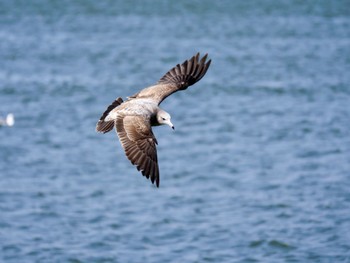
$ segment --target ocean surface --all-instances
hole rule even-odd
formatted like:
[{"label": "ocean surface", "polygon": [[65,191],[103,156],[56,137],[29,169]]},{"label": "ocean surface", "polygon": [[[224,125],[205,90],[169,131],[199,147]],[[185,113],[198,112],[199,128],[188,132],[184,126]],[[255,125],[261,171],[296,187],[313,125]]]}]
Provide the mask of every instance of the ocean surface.
[{"label": "ocean surface", "polygon": [[[96,1],[90,0],[68,1],[40,1],[0,0],[0,117],[12,112],[15,116],[15,126],[0,128],[0,262],[22,263],[29,262],[158,262],[341,262],[350,263],[350,1],[198,1]],[[117,97],[126,97],[155,82],[172,67],[199,52],[208,53],[213,62],[205,77],[195,85],[168,98],[161,106],[172,115],[175,132],[166,126],[153,128],[159,144],[158,153],[161,176],[159,190],[137,171],[126,158],[115,133],[99,134],[95,132],[95,125],[102,112]]]}]

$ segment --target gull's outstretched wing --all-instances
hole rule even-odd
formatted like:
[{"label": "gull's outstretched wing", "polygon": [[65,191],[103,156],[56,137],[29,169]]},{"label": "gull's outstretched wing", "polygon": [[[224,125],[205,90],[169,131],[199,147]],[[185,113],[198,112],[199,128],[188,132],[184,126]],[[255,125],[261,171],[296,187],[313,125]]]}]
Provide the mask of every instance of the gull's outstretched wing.
[{"label": "gull's outstretched wing", "polygon": [[123,148],[127,157],[133,165],[136,165],[137,169],[142,172],[143,176],[151,179],[152,183],[156,182],[156,186],[159,187],[159,169],[157,159],[157,152],[156,147],[157,141],[152,131],[149,118],[143,116],[127,115],[119,115],[116,121],[116,130]]},{"label": "gull's outstretched wing", "polygon": [[149,87],[144,89],[129,98],[150,98],[154,100],[158,105],[167,97],[177,91],[186,89],[200,80],[206,73],[210,65],[211,60],[206,61],[208,54],[205,54],[200,60],[200,54],[198,53],[190,59],[183,62],[180,66],[180,63],[170,70],[160,79],[156,85]]}]

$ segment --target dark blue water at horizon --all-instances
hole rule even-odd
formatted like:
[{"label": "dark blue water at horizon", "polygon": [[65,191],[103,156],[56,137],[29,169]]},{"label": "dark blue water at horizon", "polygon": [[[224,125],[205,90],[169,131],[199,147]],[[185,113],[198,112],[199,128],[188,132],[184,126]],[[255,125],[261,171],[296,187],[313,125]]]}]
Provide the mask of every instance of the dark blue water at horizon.
[{"label": "dark blue water at horizon", "polygon": [[[263,262],[350,262],[350,41],[350,6],[348,1],[60,1],[4,1],[0,2],[0,117],[12,112],[16,117],[14,127],[0,127],[0,262]],[[95,122],[111,101],[120,96],[124,98],[157,81],[169,69],[198,52],[209,53],[212,64],[206,76],[197,84],[168,98],[161,106],[171,114],[176,131],[163,127],[155,127],[161,176],[160,189],[156,188],[138,173],[125,157],[114,131],[104,135],[95,133]]]}]

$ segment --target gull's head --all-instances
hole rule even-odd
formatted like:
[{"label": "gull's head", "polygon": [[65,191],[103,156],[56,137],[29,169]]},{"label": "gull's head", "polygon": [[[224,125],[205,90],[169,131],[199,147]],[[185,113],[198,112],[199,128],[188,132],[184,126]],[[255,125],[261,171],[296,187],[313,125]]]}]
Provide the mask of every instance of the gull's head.
[{"label": "gull's head", "polygon": [[160,126],[161,125],[167,125],[171,127],[173,129],[175,129],[173,124],[171,122],[171,118],[170,114],[166,112],[163,110],[159,110],[157,114],[157,120]]}]

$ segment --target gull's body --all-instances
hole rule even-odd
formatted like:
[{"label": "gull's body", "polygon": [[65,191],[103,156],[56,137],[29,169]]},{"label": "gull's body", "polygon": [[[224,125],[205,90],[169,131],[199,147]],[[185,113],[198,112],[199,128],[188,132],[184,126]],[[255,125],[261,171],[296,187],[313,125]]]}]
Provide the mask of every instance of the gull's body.
[{"label": "gull's body", "polygon": [[174,129],[170,115],[158,106],[166,97],[179,90],[183,90],[197,82],[204,76],[210,64],[211,60],[206,62],[207,54],[199,61],[199,53],[180,65],[179,64],[168,72],[154,85],[144,89],[130,97],[124,102],[121,98],[117,98],[107,109],[103,114],[97,124],[96,130],[105,133],[110,131],[115,127],[121,143],[127,157],[133,165],[136,165],[138,170],[145,176],[151,179],[152,183],[156,182],[157,187],[159,187],[159,172],[156,147],[157,141],[152,131],[152,126],[167,125]]}]

